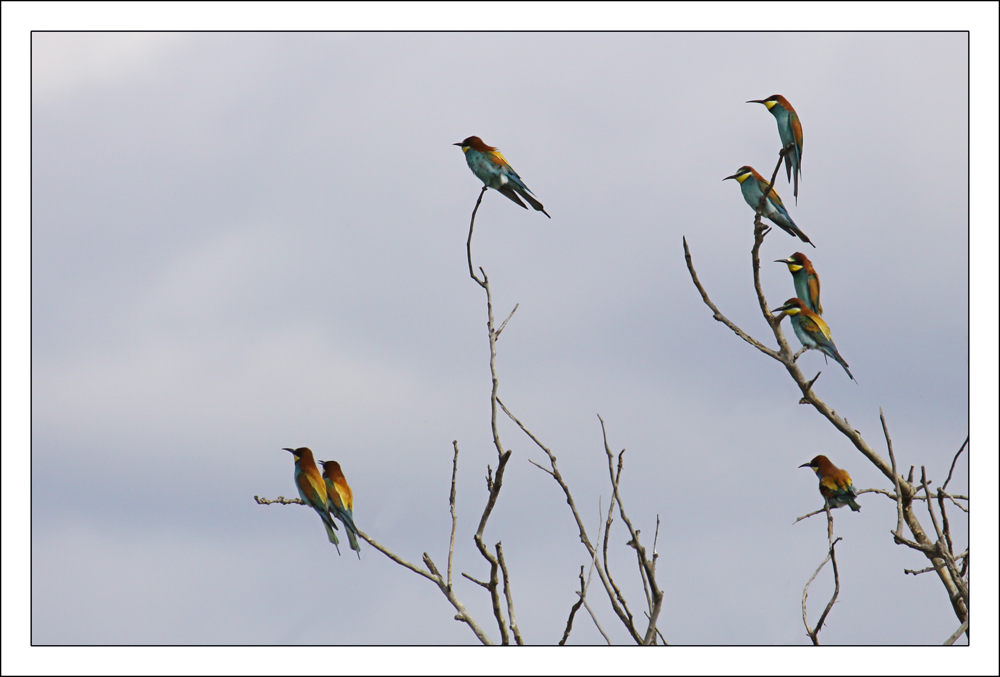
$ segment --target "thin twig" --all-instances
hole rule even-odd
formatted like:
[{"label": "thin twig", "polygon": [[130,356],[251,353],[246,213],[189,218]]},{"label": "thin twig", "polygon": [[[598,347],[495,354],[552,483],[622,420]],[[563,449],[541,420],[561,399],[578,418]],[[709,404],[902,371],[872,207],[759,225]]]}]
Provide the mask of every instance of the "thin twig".
[{"label": "thin twig", "polygon": [[471,242],[473,233],[475,217],[483,197],[488,187],[484,185],[478,198],[471,217],[469,234],[467,241],[467,254],[470,276],[478,283],[482,286],[486,283],[481,280],[475,275],[472,264],[471,255]]},{"label": "thin twig", "polygon": [[516,644],[520,646],[524,644],[523,640],[519,631],[514,612],[514,608],[510,586],[508,569],[505,563],[501,542],[497,542],[495,546],[497,556],[501,569],[505,594],[510,622],[510,628],[514,635]]},{"label": "thin twig", "polygon": [[447,584],[450,589],[452,583],[452,565],[453,559],[455,538],[457,525],[457,518],[455,509],[456,495],[456,488],[457,466],[459,451],[457,440],[453,440],[454,453],[453,462],[453,469],[449,502],[452,521],[452,525],[448,557],[447,576]]},{"label": "thin twig", "polygon": [[775,359],[780,359],[779,355],[746,333],[719,311],[718,307],[712,302],[704,288],[701,284],[694,269],[689,248],[685,238],[682,238],[684,248],[685,258],[689,272],[695,285],[701,294],[702,298],[705,303],[713,312],[713,318],[727,326],[742,339],[762,352]]},{"label": "thin twig", "polygon": [[[598,567],[597,551],[595,549],[591,562],[591,564],[582,598],[584,606],[587,610],[597,628],[604,638],[608,645],[611,645],[611,641],[601,626],[595,614],[586,600],[586,593],[591,582],[594,569]],[[600,541],[601,537],[601,524],[599,520],[598,525],[597,540]],[[601,512],[600,500],[599,502],[599,517]]]},{"label": "thin twig", "polygon": [[500,327],[496,330],[495,334],[495,338],[498,338],[501,333],[506,326],[508,322],[519,307],[519,303],[517,303],[512,310],[505,320],[502,322]]},{"label": "thin twig", "polygon": [[966,447],[969,441],[968,435],[966,439],[960,448],[956,453],[951,464],[947,478],[944,484],[941,488],[942,490],[946,489],[948,484],[951,480],[954,469],[959,456]]},{"label": "thin twig", "polygon": [[902,538],[902,532],[904,517],[904,510],[900,479],[896,470],[896,462],[890,437],[882,408],[880,406],[880,419],[887,445],[888,452],[890,457],[892,472],[896,493],[897,513],[897,524],[896,528],[892,533],[897,539]]},{"label": "thin twig", "polygon": [[463,571],[462,576],[474,583],[488,590],[489,590],[489,584],[481,581],[464,572]]},{"label": "thin twig", "polygon": [[585,566],[581,565],[579,574],[581,589],[578,594],[579,598],[576,603],[572,606],[563,635],[558,644],[561,646],[565,644],[571,632],[574,618],[578,610],[583,603],[586,587],[585,588],[584,572]]},{"label": "thin twig", "polygon": [[276,499],[272,500],[265,498],[261,498],[255,495],[254,500],[260,505],[278,504],[285,505],[295,504],[302,505],[306,505],[300,498],[290,499],[286,499],[282,496],[278,496]]},{"label": "thin twig", "polygon": [[968,631],[969,625],[969,619],[967,618],[960,626],[953,635],[949,637],[949,639],[944,642],[944,645],[947,646],[953,645],[956,640],[964,633]]}]

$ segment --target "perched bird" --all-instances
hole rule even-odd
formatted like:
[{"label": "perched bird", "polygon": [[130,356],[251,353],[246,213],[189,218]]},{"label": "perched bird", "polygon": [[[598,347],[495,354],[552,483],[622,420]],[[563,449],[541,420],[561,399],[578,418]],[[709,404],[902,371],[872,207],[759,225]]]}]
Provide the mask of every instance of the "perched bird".
[{"label": "perched bird", "polygon": [[474,174],[478,178],[488,187],[493,188],[524,208],[528,209],[518,197],[518,193],[536,210],[551,218],[544,209],[543,205],[534,196],[496,147],[487,146],[478,136],[471,136],[460,142],[452,145],[460,146],[465,155],[468,165]]},{"label": "perched bird", "polygon": [[[803,241],[815,247],[808,238],[796,225],[791,218],[777,193],[772,187],[761,213],[765,217],[793,236],[797,236]],[[743,166],[734,175],[728,176],[723,180],[734,179],[739,182],[745,201],[756,211],[768,182],[750,166]]]},{"label": "perched bird", "polygon": [[840,355],[831,338],[831,332],[825,321],[818,315],[808,308],[802,300],[796,297],[790,299],[782,306],[775,309],[775,313],[782,311],[789,316],[795,333],[803,345],[808,348],[817,349],[837,361],[844,369],[850,378],[854,380],[846,362]]},{"label": "perched bird", "polygon": [[793,277],[793,282],[797,297],[801,299],[809,309],[818,315],[822,315],[823,311],[820,299],[820,282],[817,274],[810,260],[803,253],[797,252],[786,259],[775,260],[775,262],[785,263]]},{"label": "perched bird", "polygon": [[801,124],[797,113],[788,101],[782,95],[773,95],[767,99],[747,101],[747,103],[759,103],[765,105],[776,119],[779,133],[783,148],[793,144],[791,151],[785,155],[785,164],[788,181],[792,183],[792,177],[794,173],[794,195],[797,203],[798,188],[800,173],[803,134]]},{"label": "perched bird", "polygon": [[831,509],[845,505],[849,505],[853,511],[860,511],[862,507],[854,500],[857,496],[850,476],[846,471],[837,467],[824,455],[817,455],[808,463],[798,466],[812,468],[819,479],[819,488],[820,492],[828,502]]},{"label": "perched bird", "polygon": [[353,493],[337,461],[318,461],[324,468],[323,472],[326,488],[330,513],[339,519],[344,524],[349,540],[351,549],[357,552],[360,560],[360,547],[356,537],[357,530],[353,520]]},{"label": "perched bird", "polygon": [[310,449],[305,447],[295,449],[289,448],[282,449],[293,453],[295,460],[294,480],[300,497],[305,504],[313,508],[320,516],[324,524],[329,539],[337,548],[339,554],[339,541],[334,531],[338,528],[331,517],[327,504],[328,499],[325,481],[315,464],[313,455]]}]

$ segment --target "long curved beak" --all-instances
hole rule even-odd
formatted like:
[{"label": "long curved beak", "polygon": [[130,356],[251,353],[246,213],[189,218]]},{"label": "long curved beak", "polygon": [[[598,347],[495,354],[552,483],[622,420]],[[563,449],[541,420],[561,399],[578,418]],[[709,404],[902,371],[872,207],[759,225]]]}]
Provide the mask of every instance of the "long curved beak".
[{"label": "long curved beak", "polygon": [[294,453],[295,450],[291,448],[283,448],[283,450],[288,451]]},{"label": "long curved beak", "polygon": [[780,259],[778,260],[774,260],[774,262],[787,263],[785,264],[792,262],[788,259]]},{"label": "long curved beak", "polygon": [[453,145],[461,147],[463,144],[460,142],[452,144]]},{"label": "long curved beak", "polygon": [[811,467],[810,463],[807,463],[800,465],[799,468],[811,468]]},{"label": "long curved beak", "polygon": [[736,179],[739,175],[739,173],[733,175],[725,177],[723,180]]},{"label": "long curved beak", "polygon": [[764,104],[765,102],[765,100],[751,100],[749,101],[745,101],[748,103],[757,103]]}]

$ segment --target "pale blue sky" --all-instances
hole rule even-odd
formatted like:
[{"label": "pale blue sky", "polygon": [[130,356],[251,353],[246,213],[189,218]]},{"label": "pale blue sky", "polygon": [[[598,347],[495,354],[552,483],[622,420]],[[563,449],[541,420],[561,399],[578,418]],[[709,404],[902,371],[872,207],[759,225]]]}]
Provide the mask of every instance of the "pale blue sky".
[{"label": "pale blue sky", "polygon": [[[497,316],[521,304],[499,342],[500,397],[555,453],[593,532],[609,491],[597,412],[605,419],[612,449],[628,449],[622,489],[632,520],[650,536],[660,514],[660,581],[668,596],[659,628],[675,644],[806,644],[800,613],[801,588],[825,553],[825,523],[791,521],[821,504],[812,473],[796,467],[822,452],[852,473],[857,488],[890,487],[816,411],[797,405],[798,391],[785,372],[712,319],[685,270],[680,237],[687,237],[701,280],[722,312],[771,346],[751,285],[752,214],[728,176],[745,163],[770,176],[779,146],[774,120],[763,107],[743,102],[781,92],[797,107],[804,129],[803,177],[797,206],[782,173],[776,187],[816,250],[775,229],[763,245],[763,284],[772,308],[794,294],[786,268],[769,261],[805,250],[822,276],[825,319],[859,383],[811,352],[799,360],[806,372],[824,371],[816,391],[883,453],[878,407],[885,411],[900,464],[925,464],[937,487],[969,430],[967,36],[963,33],[34,34],[32,170],[32,640],[38,644],[461,644],[476,640],[436,589],[363,544],[362,560],[335,555],[315,515],[297,507],[256,506],[252,496],[295,496],[288,446],[310,445],[318,457],[338,459],[354,489],[357,524],[404,557],[446,560],[451,439],[460,444],[456,571],[489,577],[471,539],[486,496],[482,476],[496,458],[489,439],[489,376],[483,292],[468,278],[464,241],[479,185],[453,143],[475,133],[501,150],[553,216],[551,221],[489,191],[479,212],[472,257],[490,276]],[[842,588],[821,640],[833,644],[940,644],[958,625],[937,579],[902,575],[925,560],[890,541],[896,511],[886,498],[865,494],[862,514],[836,512]],[[506,419],[500,437],[514,453],[486,540],[505,544],[521,630],[532,644],[558,641],[586,558],[557,485],[527,462],[544,458]],[[635,609],[642,593],[619,520],[611,567]],[[463,580],[458,593],[480,623],[496,635],[485,593]],[[595,608],[616,644],[628,639],[594,587]],[[833,585],[825,571],[810,592],[814,620]],[[600,643],[594,624],[578,615],[571,642]],[[996,248],[980,307],[995,308]],[[995,400],[995,348],[982,356]],[[966,456],[950,488],[968,492]],[[965,522],[953,514],[956,539],[967,542]]]}]

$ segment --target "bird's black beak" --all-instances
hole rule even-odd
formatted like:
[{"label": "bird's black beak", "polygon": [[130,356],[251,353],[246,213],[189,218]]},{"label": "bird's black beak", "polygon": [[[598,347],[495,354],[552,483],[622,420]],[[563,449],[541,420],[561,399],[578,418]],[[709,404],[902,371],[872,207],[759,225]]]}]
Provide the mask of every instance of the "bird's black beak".
[{"label": "bird's black beak", "polygon": [[733,175],[725,177],[723,180],[736,179],[739,174],[738,173]]},{"label": "bird's black beak", "polygon": [[288,451],[294,453],[295,450],[291,448],[283,448],[283,450]]},{"label": "bird's black beak", "polygon": [[453,145],[461,147],[463,144],[462,142],[458,142],[458,143],[451,144]]},{"label": "bird's black beak", "polygon": [[812,467],[810,463],[807,463],[800,465],[799,468],[810,468]]},{"label": "bird's black beak", "polygon": [[765,100],[751,100],[749,101],[745,101],[748,103],[757,103],[764,104],[765,102]]},{"label": "bird's black beak", "polygon": [[778,260],[774,260],[774,262],[787,263],[785,264],[789,263],[789,260],[785,259],[782,259]]}]

